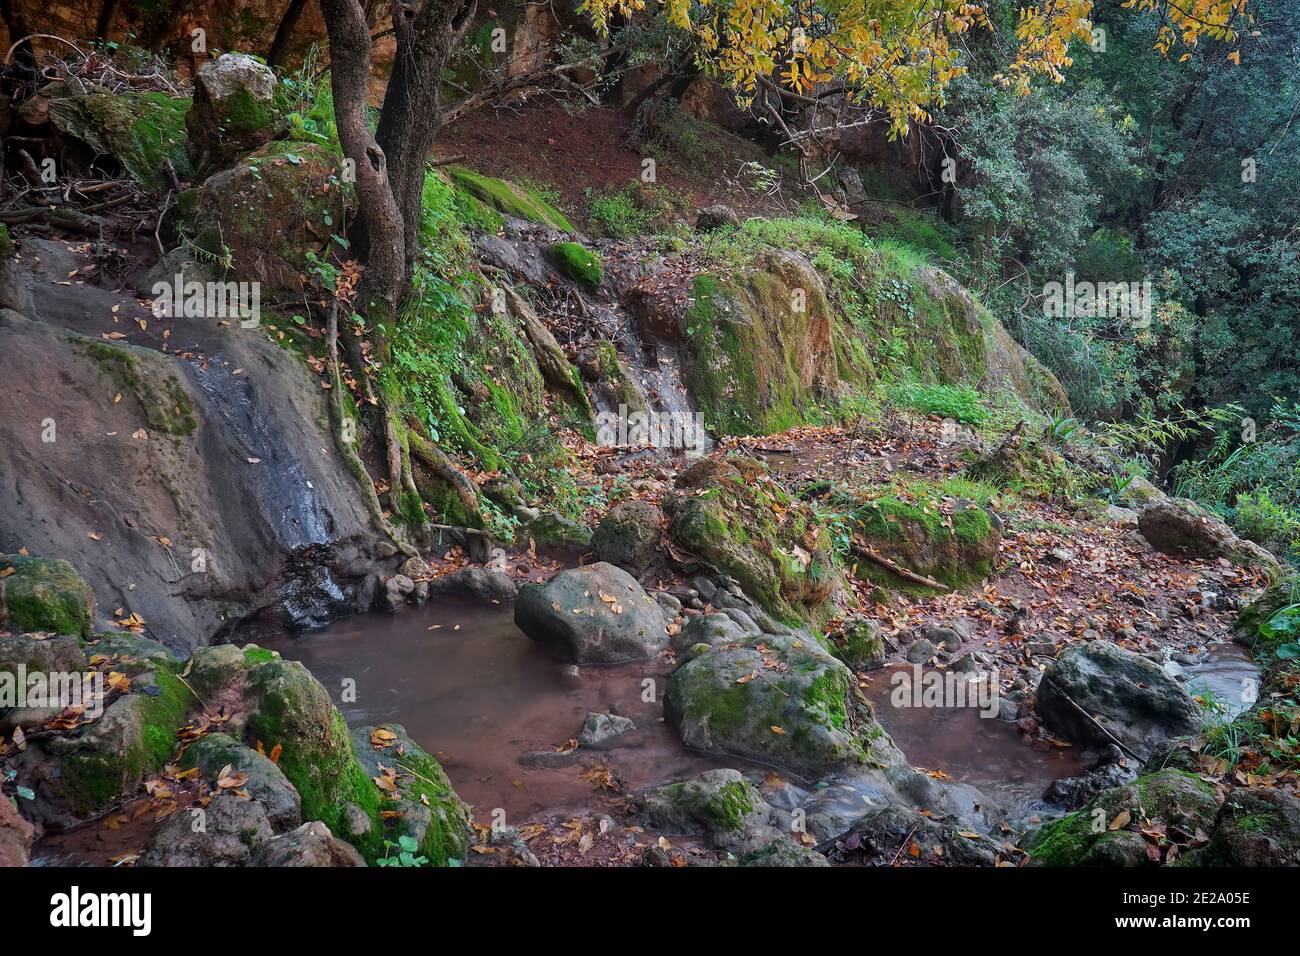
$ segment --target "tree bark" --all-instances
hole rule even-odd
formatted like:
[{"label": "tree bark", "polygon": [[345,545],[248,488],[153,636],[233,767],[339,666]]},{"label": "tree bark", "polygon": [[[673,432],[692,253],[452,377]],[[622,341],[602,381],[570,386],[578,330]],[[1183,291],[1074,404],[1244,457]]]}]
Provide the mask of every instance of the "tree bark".
[{"label": "tree bark", "polygon": [[290,0],[278,26],[277,31],[267,55],[267,64],[273,67],[280,66],[287,52],[289,44],[308,0]]},{"label": "tree bark", "polygon": [[[425,162],[443,121],[439,92],[443,71],[469,26],[477,6],[476,0],[395,0],[393,13],[396,53],[383,104],[376,139],[391,164],[390,185],[397,208],[401,210],[404,237],[402,278],[409,281],[418,249],[418,235]],[[367,239],[372,245],[378,237],[367,231]]]}]

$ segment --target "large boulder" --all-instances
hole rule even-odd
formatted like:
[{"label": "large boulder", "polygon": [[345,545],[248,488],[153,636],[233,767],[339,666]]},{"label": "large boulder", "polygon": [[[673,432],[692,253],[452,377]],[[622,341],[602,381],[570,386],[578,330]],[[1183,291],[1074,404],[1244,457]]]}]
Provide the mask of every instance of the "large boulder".
[{"label": "large boulder", "polygon": [[1194,733],[1201,725],[1198,707],[1187,691],[1158,665],[1144,657],[1122,649],[1110,642],[1099,640],[1067,648],[1045,671],[1036,691],[1035,705],[1038,715],[1051,730],[1067,740],[1102,747],[1116,740],[1145,759],[1157,744],[1168,738]]},{"label": "large boulder", "polygon": [[891,766],[902,760],[900,752],[875,720],[869,704],[860,695],[854,675],[805,631],[785,634],[761,633],[699,653],[672,673],[664,713],[689,748],[730,755],[778,766],[813,779],[829,773],[867,766]]},{"label": "large boulder", "polygon": [[663,514],[660,508],[648,501],[632,500],[617,504],[601,519],[593,534],[592,543],[597,559],[620,567],[634,575],[641,575],[649,569],[656,557]]},{"label": "large boulder", "polygon": [[665,508],[672,516],[670,535],[677,546],[692,552],[716,570],[731,577],[768,612],[791,623],[816,617],[840,577],[827,529],[807,504],[790,496],[769,475],[764,464],[747,458],[702,459],[678,476],[676,491],[665,500]]},{"label": "large boulder", "polygon": [[1169,851],[1147,840],[1142,831],[1153,830],[1153,824],[1163,824],[1165,832],[1184,835],[1184,845],[1190,845],[1199,831],[1204,834],[1212,831],[1219,808],[1215,787],[1179,770],[1165,770],[1141,777],[1124,786],[1105,791],[1081,809],[1043,826],[1024,842],[1034,864],[1054,866],[1145,866],[1161,860]]},{"label": "large boulder", "polygon": [[214,797],[206,808],[189,808],[174,813],[158,832],[137,863],[140,867],[221,867],[244,866],[274,835],[265,810],[257,801],[233,794],[221,793]]},{"label": "large boulder", "polygon": [[184,192],[178,204],[196,244],[229,266],[240,280],[260,283],[263,302],[277,290],[299,290],[310,265],[307,255],[322,253],[346,220],[349,193],[342,180],[339,158],[326,148],[312,144],[276,141],[265,144],[230,168],[213,174],[198,188]]},{"label": "large boulder", "polygon": [[1254,542],[1239,538],[1222,520],[1191,500],[1179,498],[1158,498],[1143,508],[1138,517],[1138,528],[1143,537],[1156,549],[1166,554],[1207,559],[1223,558],[1242,566],[1259,570],[1274,580],[1280,576],[1280,564],[1272,554]]},{"label": "large boulder", "polygon": [[94,594],[75,568],[68,561],[19,555],[0,555],[0,627],[20,633],[41,632],[89,637],[93,628],[96,603]]},{"label": "large boulder", "polygon": [[587,566],[561,571],[544,584],[530,584],[521,589],[515,605],[514,618],[517,625],[527,636],[549,647],[561,656],[578,664],[604,664],[652,658],[667,646],[669,638],[662,609],[630,574],[608,563],[600,562]]},{"label": "large boulder", "polygon": [[272,141],[283,121],[283,111],[277,103],[277,82],[274,71],[249,55],[226,53],[204,64],[194,75],[194,98],[184,121],[188,134],[188,151],[192,164],[200,179],[218,170],[230,167],[240,156]]}]

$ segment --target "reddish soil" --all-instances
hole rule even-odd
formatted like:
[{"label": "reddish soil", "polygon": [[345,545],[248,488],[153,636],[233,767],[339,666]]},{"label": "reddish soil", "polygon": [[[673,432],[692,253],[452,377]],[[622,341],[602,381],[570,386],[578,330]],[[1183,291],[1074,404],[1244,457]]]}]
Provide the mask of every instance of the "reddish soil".
[{"label": "reddish soil", "polygon": [[[644,153],[628,146],[632,118],[622,110],[605,107],[589,107],[578,113],[570,113],[558,102],[548,98],[511,111],[481,111],[465,117],[442,131],[434,150],[437,156],[466,155],[466,165],[485,174],[553,186],[560,194],[564,211],[585,222],[588,210],[588,190],[599,193],[615,191],[630,183],[640,182]],[[724,173],[735,173],[735,168],[702,173],[684,163],[660,162],[657,167],[657,184],[689,201],[691,208],[684,211],[692,221],[698,208],[723,201],[743,214],[773,213],[773,202],[736,189],[725,182]],[[717,130],[718,144],[736,157],[735,167],[748,158],[773,163],[757,145]]]}]

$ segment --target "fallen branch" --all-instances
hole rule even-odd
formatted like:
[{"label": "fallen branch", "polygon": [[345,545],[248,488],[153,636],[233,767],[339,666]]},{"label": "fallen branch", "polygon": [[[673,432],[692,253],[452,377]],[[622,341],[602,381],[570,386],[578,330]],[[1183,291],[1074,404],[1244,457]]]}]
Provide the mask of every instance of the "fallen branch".
[{"label": "fallen branch", "polygon": [[951,592],[951,588],[934,579],[910,570],[883,556],[872,550],[859,541],[855,540],[850,543],[850,551],[857,556],[872,562],[905,580],[931,588],[943,593]]},{"label": "fallen branch", "polygon": [[1121,741],[1067,694],[1051,679],[1045,676],[1041,679],[1047,682],[1067,703],[1112,742],[1124,752],[1140,762],[1146,759],[1135,752]]}]

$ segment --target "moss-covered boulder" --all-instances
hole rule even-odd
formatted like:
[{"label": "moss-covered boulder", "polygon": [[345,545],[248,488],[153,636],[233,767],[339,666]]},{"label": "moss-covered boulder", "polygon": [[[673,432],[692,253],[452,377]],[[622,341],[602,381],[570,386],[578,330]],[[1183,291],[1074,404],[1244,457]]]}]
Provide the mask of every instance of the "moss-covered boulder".
[{"label": "moss-covered boulder", "polygon": [[858,617],[847,621],[828,635],[828,644],[833,655],[855,671],[871,670],[883,666],[888,650],[879,624],[870,618]]},{"label": "moss-covered boulder", "polygon": [[1167,832],[1172,828],[1192,843],[1198,833],[1207,834],[1212,830],[1219,806],[1215,788],[1189,773],[1177,770],[1165,770],[1140,777],[1125,786],[1105,791],[1081,809],[1045,825],[1029,837],[1025,845],[1034,864],[1054,866],[1143,866],[1165,860],[1168,850],[1149,840],[1140,832],[1145,828],[1154,832],[1153,824],[1162,824]]},{"label": "moss-covered boulder", "polygon": [[200,180],[218,170],[229,167],[241,156],[271,141],[284,123],[284,110],[278,101],[276,76],[270,68],[248,55],[227,53],[205,63],[195,74],[193,102],[184,120],[188,134],[188,154]]},{"label": "moss-covered boulder", "polygon": [[1196,861],[1205,865],[1243,867],[1276,867],[1300,865],[1300,798],[1280,790],[1250,790],[1239,788],[1233,790],[1225,800],[1209,843]]},{"label": "moss-covered boulder", "polygon": [[457,166],[449,168],[448,173],[456,184],[485,205],[502,213],[567,233],[572,233],[576,231],[568,219],[534,190],[509,181],[482,175],[465,168]]},{"label": "moss-covered boulder", "polygon": [[772,810],[754,786],[749,783],[739,771],[731,769],[718,769],[704,772],[689,780],[655,788],[640,794],[636,801],[644,820],[655,828],[678,834],[688,834],[701,831],[712,845],[721,849],[737,849],[744,843],[747,833],[768,823]]},{"label": "moss-covered boulder", "polygon": [[760,634],[700,652],[673,673],[665,703],[665,716],[690,748],[749,759],[778,766],[815,780],[825,774],[867,766],[891,766],[903,758],[874,717],[869,704],[859,695],[854,675],[805,631],[788,634]]},{"label": "moss-covered boulder", "polygon": [[1240,538],[1223,521],[1196,502],[1180,498],[1162,498],[1149,503],[1138,515],[1138,528],[1143,537],[1157,550],[1171,555],[1211,559],[1223,558],[1245,567],[1258,570],[1274,581],[1281,577],[1281,567],[1276,557],[1255,542]]},{"label": "moss-covered boulder", "polygon": [[630,574],[612,564],[599,562],[586,566],[561,571],[544,584],[530,584],[521,589],[515,604],[514,620],[526,636],[547,646],[565,659],[580,664],[605,664],[653,658],[667,646],[669,639],[662,609]]},{"label": "moss-covered boulder", "polygon": [[800,623],[817,617],[841,575],[832,550],[829,534],[807,503],[792,497],[769,475],[763,463],[743,458],[701,460],[679,475],[675,492],[665,498],[664,508],[672,517],[669,534],[676,545],[695,554],[716,570],[731,577],[768,612],[790,623]]},{"label": "moss-covered boulder", "polygon": [[[383,855],[393,788],[363,767],[342,714],[336,709],[324,687],[300,663],[283,660],[277,653],[251,645],[241,648],[225,645],[198,649],[190,661],[188,681],[210,708],[224,707],[231,718],[227,726],[234,737],[269,753],[279,747],[278,768],[300,796],[302,819],[321,821],[334,833],[354,844],[370,862]],[[424,854],[441,866],[450,858],[463,858],[460,844],[452,840],[439,848],[432,836]],[[424,777],[441,777],[436,762],[421,751],[414,758]]]},{"label": "moss-covered boulder", "polygon": [[65,560],[13,555],[0,555],[0,627],[15,632],[48,632],[89,637],[92,632],[96,605],[93,592],[72,565]]},{"label": "moss-covered boulder", "polygon": [[399,724],[386,724],[381,726],[359,728],[352,733],[353,744],[359,763],[372,779],[383,782],[380,788],[383,793],[384,838],[393,843],[404,835],[419,844],[419,853],[437,867],[465,861],[472,843],[468,808],[456,794],[437,760],[413,742]]},{"label": "moss-covered boulder", "polygon": [[179,205],[193,240],[219,262],[226,263],[240,280],[260,282],[262,300],[279,290],[297,290],[310,267],[308,253],[322,254],[335,234],[342,234],[351,193],[341,180],[338,156],[321,146],[275,140],[257,149],[231,168],[213,174],[199,188],[183,193]]},{"label": "moss-covered boulder", "polygon": [[686,353],[685,381],[711,429],[724,434],[762,434],[777,431],[817,417],[816,406],[834,395],[839,380],[858,381],[857,370],[838,361],[833,312],[823,279],[807,259],[795,253],[770,250],[751,267],[735,275],[703,275],[694,280],[690,304],[680,322]]},{"label": "moss-covered boulder", "polygon": [[[839,504],[848,515],[855,540],[868,552],[881,557],[899,568],[932,579],[950,588],[959,589],[983,581],[994,567],[1003,528],[1002,520],[989,508],[948,495],[924,484],[896,488],[881,494],[867,494]],[[933,589],[911,577],[898,574],[886,564],[869,559],[864,554],[856,565],[856,576],[881,585],[919,593],[930,593]]]},{"label": "moss-covered boulder", "polygon": [[[1046,669],[1036,691],[1035,708],[1042,721],[1059,736],[1074,742],[1104,747],[1117,739],[1134,752],[1147,757],[1162,740],[1194,733],[1200,726],[1199,708],[1185,689],[1156,663],[1107,641],[1097,640],[1067,648]],[[1091,719],[1080,713],[1081,707]]]},{"label": "moss-covered boulder", "polygon": [[262,805],[272,829],[277,832],[295,829],[301,822],[301,801],[297,792],[276,764],[267,756],[224,733],[214,733],[197,740],[187,748],[180,761],[182,769],[197,767],[208,784],[215,789],[221,775],[228,767],[230,774],[245,776],[244,782],[237,788]]},{"label": "moss-covered boulder", "polygon": [[137,650],[129,654],[90,647],[90,658],[103,672],[116,671],[129,675],[131,691],[112,700],[99,717],[74,730],[45,738],[28,748],[19,762],[19,779],[33,790],[36,798],[30,803],[32,817],[46,823],[65,824],[101,813],[135,792],[146,778],[158,772],[175,752],[177,734],[195,700],[177,675],[179,664],[159,645],[136,636]]},{"label": "moss-covered boulder", "polygon": [[653,503],[641,500],[630,500],[615,505],[599,522],[592,536],[592,543],[597,560],[611,563],[636,576],[647,572],[657,555],[663,517],[661,509]]},{"label": "moss-covered boulder", "polygon": [[[185,116],[191,100],[154,92],[133,92],[113,93],[93,88],[84,92],[63,84],[60,93],[51,98],[48,115],[50,122],[63,138],[76,142],[73,152],[82,151],[87,164],[97,156],[109,156],[140,184],[151,189],[164,189],[169,183],[168,165],[180,179],[189,179],[193,172],[186,150]],[[84,158],[78,157],[70,162],[80,163]]]},{"label": "moss-covered boulder", "polygon": [[602,260],[598,255],[577,242],[563,242],[550,246],[547,251],[548,256],[555,267],[562,275],[591,289],[598,288],[603,280],[603,271]]},{"label": "moss-covered boulder", "polygon": [[1267,622],[1283,608],[1300,602],[1300,576],[1292,574],[1271,585],[1259,594],[1253,601],[1241,610],[1234,625],[1237,634],[1235,640],[1248,646],[1253,646],[1260,637],[1260,627]]}]

